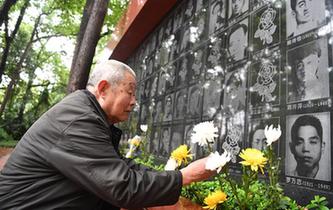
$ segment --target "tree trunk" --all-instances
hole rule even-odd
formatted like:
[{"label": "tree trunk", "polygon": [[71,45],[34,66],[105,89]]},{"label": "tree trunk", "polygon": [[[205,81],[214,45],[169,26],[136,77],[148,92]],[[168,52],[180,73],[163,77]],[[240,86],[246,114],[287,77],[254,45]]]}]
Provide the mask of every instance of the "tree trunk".
[{"label": "tree trunk", "polygon": [[13,41],[18,31],[24,16],[26,8],[27,8],[29,4],[29,0],[26,0],[20,11],[20,13],[15,25],[14,29],[11,34],[10,36],[8,33],[8,21],[6,18],[5,23],[5,47],[4,47],[1,59],[0,68],[0,85],[2,81],[2,75],[4,74],[6,66],[7,60],[9,53],[12,41]]},{"label": "tree trunk", "polygon": [[1,104],[0,109],[0,117],[1,117],[5,109],[7,103],[11,97],[11,93],[13,92],[15,86],[19,80],[19,76],[23,63],[25,60],[32,46],[35,34],[36,34],[39,23],[40,23],[41,17],[44,13],[38,16],[34,25],[30,39],[25,48],[24,51],[21,56],[19,61],[15,67],[15,68],[13,71],[13,75],[6,91],[5,96]]},{"label": "tree trunk", "polygon": [[15,4],[16,4],[17,0],[5,0],[3,4],[0,9],[0,27],[7,18],[8,20],[8,14],[11,7]]},{"label": "tree trunk", "polygon": [[77,41],[70,72],[69,80],[67,88],[67,93],[71,93],[78,89],[84,89],[88,80],[89,73],[95,52],[96,46],[99,39],[105,16],[107,11],[108,5],[109,0],[97,0],[93,1],[91,0],[87,0],[82,20],[80,27],[80,31],[78,35]]}]

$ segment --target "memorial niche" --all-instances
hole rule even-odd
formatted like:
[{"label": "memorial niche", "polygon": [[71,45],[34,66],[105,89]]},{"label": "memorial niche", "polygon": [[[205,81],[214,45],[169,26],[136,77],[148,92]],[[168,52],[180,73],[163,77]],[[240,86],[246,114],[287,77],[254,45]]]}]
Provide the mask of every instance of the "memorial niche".
[{"label": "memorial niche", "polygon": [[[211,119],[220,129],[216,150],[230,149],[233,153],[235,162],[240,150],[247,147],[264,148],[262,133],[262,126],[266,124],[280,124],[283,131],[281,138],[275,149],[282,158],[281,183],[321,191],[332,194],[332,113],[332,69],[333,60],[331,32],[323,30],[332,20],[332,1],[318,0],[305,0],[302,9],[298,7],[299,0],[274,1],[260,0],[242,0],[239,5],[233,5],[233,1],[219,0],[200,1],[190,0],[179,3],[156,28],[128,61],[128,64],[137,69],[137,73],[140,77],[140,88],[150,87],[148,91],[141,90],[143,96],[139,102],[140,108],[144,113],[151,106],[151,122],[141,114],[140,123],[150,122],[154,131],[150,137],[155,146],[151,146],[151,152],[162,159],[168,157],[176,143],[190,145],[198,158],[202,154],[190,141],[190,134],[194,124]],[[318,119],[323,131],[311,129],[318,140],[316,150],[320,151],[320,156],[307,156],[298,151],[303,143],[293,143],[292,136],[293,124],[302,119]],[[296,171],[298,163],[301,167],[312,166],[315,176]],[[171,42],[163,53],[165,58],[161,59],[161,46],[167,42]],[[230,169],[235,173],[239,172],[239,166],[235,163]],[[160,31],[172,31],[164,36],[160,35]],[[191,39],[192,35],[204,34],[196,39]],[[149,67],[151,58],[153,58],[153,69]],[[311,127],[311,125],[301,125],[299,130],[306,126]],[[156,84],[157,88],[155,95],[153,88]],[[305,145],[307,135],[303,134]],[[309,159],[318,159],[317,163]],[[150,42],[156,42],[153,46]]]}]

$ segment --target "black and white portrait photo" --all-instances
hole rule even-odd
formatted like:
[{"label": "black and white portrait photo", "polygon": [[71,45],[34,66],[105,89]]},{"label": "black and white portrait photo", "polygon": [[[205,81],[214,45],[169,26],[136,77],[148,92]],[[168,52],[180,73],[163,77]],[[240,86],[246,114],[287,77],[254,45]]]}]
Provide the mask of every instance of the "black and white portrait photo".
[{"label": "black and white portrait photo", "polygon": [[223,100],[224,104],[224,108],[228,114],[228,115],[236,117],[236,113],[245,111],[245,107],[246,83],[246,72],[244,68],[242,66],[231,72],[227,73],[225,80],[224,91],[224,96]]},{"label": "black and white portrait photo", "polygon": [[191,33],[190,26],[186,25],[187,26],[182,27],[182,30],[180,38],[179,51],[180,52],[182,53],[188,50],[190,46],[191,42],[190,44]]},{"label": "black and white portrait photo", "polygon": [[187,77],[188,73],[189,63],[188,56],[183,56],[178,60],[179,62],[178,66],[177,79],[177,86],[184,86],[187,81]]},{"label": "black and white portrait photo", "polygon": [[193,16],[195,12],[195,0],[186,0],[184,6],[184,21],[187,21],[188,22]]},{"label": "black and white portrait photo", "polygon": [[160,70],[159,76],[158,89],[158,93],[159,95],[163,95],[164,94],[166,90],[167,78],[167,72],[163,70],[161,72]]},{"label": "black and white portrait photo", "polygon": [[328,56],[327,41],[325,37],[321,39],[317,40],[295,48],[287,52],[288,59],[289,71],[287,76],[288,80],[288,101],[290,102],[308,100],[329,97],[329,82],[328,61]]},{"label": "black and white portrait photo", "polygon": [[271,58],[267,58],[269,59],[264,59],[259,62],[255,63],[251,66],[250,79],[250,89],[251,105],[255,107],[255,106],[262,105],[268,103],[277,104],[279,101],[280,84],[279,81],[279,64],[278,60],[275,60]]},{"label": "black and white portrait photo", "polygon": [[163,157],[167,157],[169,154],[169,147],[171,135],[171,127],[162,127],[161,131],[161,135],[159,143],[159,152],[158,154]]},{"label": "black and white portrait photo", "polygon": [[140,116],[140,122],[141,124],[145,124],[147,123],[147,119],[149,118],[147,118],[149,115],[148,104],[146,103],[142,104],[141,103]]},{"label": "black and white portrait photo", "polygon": [[219,109],[222,90],[222,87],[221,80],[216,79],[218,80],[212,80],[206,81],[205,85],[204,86],[203,108],[203,115],[209,117],[207,118],[211,118],[214,117],[217,113]]},{"label": "black and white portrait photo", "polygon": [[236,18],[240,16],[244,13],[249,10],[249,0],[229,0],[228,20],[231,20]]},{"label": "black and white portrait photo", "polygon": [[155,106],[153,108],[153,114],[152,112],[153,122],[156,123],[157,123],[161,121],[163,114],[163,104],[161,100],[159,100],[155,102]]},{"label": "black and white portrait photo", "polygon": [[181,89],[177,92],[176,93],[175,104],[174,119],[184,119],[186,113],[186,109],[187,95],[186,89]]},{"label": "black and white portrait photo", "polygon": [[152,81],[150,88],[150,94],[149,94],[151,98],[155,96],[157,92],[158,78],[158,77],[154,75],[150,80]]},{"label": "black and white portrait photo", "polygon": [[176,63],[171,63],[165,68],[167,69],[166,72],[166,90],[169,90],[173,88],[175,84],[176,76],[176,70],[177,66],[176,64],[178,63],[174,62]]},{"label": "black and white portrait photo", "polygon": [[191,30],[191,42],[197,44],[202,42],[206,36],[207,27],[206,14],[208,13],[204,12],[202,12],[194,19],[194,23],[192,25]]},{"label": "black and white portrait photo", "polygon": [[189,54],[189,58],[191,61],[191,68],[190,75],[189,75],[191,80],[194,80],[199,78],[201,73],[201,69],[203,68],[204,53],[204,49],[206,48],[200,48],[196,50],[193,53]]},{"label": "black and white portrait photo", "polygon": [[211,34],[215,32],[219,29],[225,25],[226,13],[226,0],[217,0],[212,2],[210,8],[209,27],[209,34]]},{"label": "black and white portrait photo", "polygon": [[151,132],[150,143],[150,152],[153,154],[157,155],[159,150],[159,135],[160,127],[153,127]]},{"label": "black and white portrait photo", "polygon": [[183,124],[176,124],[172,126],[172,136],[170,144],[171,146],[170,152],[171,152],[181,145],[183,144],[183,140],[184,126]]},{"label": "black and white portrait photo", "polygon": [[[266,149],[267,145],[267,140],[265,134],[264,135],[265,127],[268,126],[273,125],[274,128],[277,128],[279,124],[279,118],[270,118],[268,119],[252,119],[249,124],[249,126],[248,143],[250,148],[254,148],[259,150],[263,150]],[[277,146],[279,144],[273,144],[273,146]]]},{"label": "black and white portrait photo", "polygon": [[298,177],[302,177],[311,179],[327,181],[331,181],[331,156],[330,113],[328,112],[323,112],[321,113],[316,113],[287,116],[286,131],[287,131],[286,138],[286,175]]},{"label": "black and white portrait photo", "polygon": [[164,104],[163,121],[170,121],[172,120],[173,108],[173,103],[174,101],[173,94],[172,94],[165,96]]},{"label": "black and white portrait photo", "polygon": [[286,15],[287,21],[287,35],[289,38],[294,37],[307,32],[316,28],[317,28],[325,23],[325,0],[287,0],[286,2],[287,10]]},{"label": "black and white portrait photo", "polygon": [[201,86],[199,85],[194,85],[190,87],[189,86],[188,95],[187,111],[188,117],[195,118],[199,118],[200,116],[201,107],[202,101],[202,95]]},{"label": "black and white portrait photo", "polygon": [[252,21],[252,27],[253,46],[254,50],[259,50],[264,48],[265,47],[273,45],[280,42],[280,14],[278,9],[273,7],[266,7],[262,9],[257,11],[253,16]]},{"label": "black and white portrait photo", "polygon": [[224,74],[222,59],[222,55],[226,55],[224,54],[222,54],[222,38],[218,37],[215,37],[208,46],[207,53],[207,58],[205,64],[205,77],[206,79],[210,79],[219,76],[223,76]]},{"label": "black and white portrait photo", "polygon": [[228,57],[228,61],[232,63],[233,62],[241,60],[245,58],[246,56],[246,50],[248,46],[248,19],[246,19],[236,24],[234,24],[228,32],[227,43]]}]

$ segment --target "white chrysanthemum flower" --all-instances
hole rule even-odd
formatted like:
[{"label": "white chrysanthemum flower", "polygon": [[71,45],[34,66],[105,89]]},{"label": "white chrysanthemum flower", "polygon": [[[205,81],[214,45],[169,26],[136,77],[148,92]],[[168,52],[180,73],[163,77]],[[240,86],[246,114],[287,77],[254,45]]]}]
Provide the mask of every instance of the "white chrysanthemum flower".
[{"label": "white chrysanthemum flower", "polygon": [[140,129],[144,132],[147,132],[148,129],[148,125],[140,125]]},{"label": "white chrysanthemum flower", "polygon": [[214,126],[213,122],[211,121],[207,121],[198,124],[194,126],[193,131],[191,137],[191,142],[195,144],[196,143],[197,143],[201,146],[204,146],[208,144],[208,143],[212,143],[214,142],[214,138],[219,136],[218,135],[217,132],[218,132],[218,128]]},{"label": "white chrysanthemum flower", "polygon": [[169,159],[166,164],[164,168],[167,172],[167,170],[171,171],[169,170],[175,170],[178,166],[178,164],[176,160],[172,158],[169,158]]},{"label": "white chrysanthemum flower", "polygon": [[267,143],[267,146],[270,146],[271,144],[279,139],[281,135],[281,129],[279,124],[278,127],[279,128],[273,128],[273,125],[268,126],[270,127],[266,126],[265,129],[264,133],[267,140],[266,139]]},{"label": "white chrysanthemum flower", "polygon": [[208,157],[205,167],[208,170],[217,170],[218,174],[219,173],[223,166],[231,160],[231,154],[229,152],[225,152],[221,155],[216,151],[215,153],[211,153]]}]

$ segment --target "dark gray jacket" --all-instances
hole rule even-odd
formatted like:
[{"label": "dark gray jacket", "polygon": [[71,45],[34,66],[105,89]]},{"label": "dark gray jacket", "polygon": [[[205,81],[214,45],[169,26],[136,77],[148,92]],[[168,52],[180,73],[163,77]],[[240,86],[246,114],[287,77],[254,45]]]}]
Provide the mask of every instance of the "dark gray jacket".
[{"label": "dark gray jacket", "polygon": [[44,114],[40,119],[36,121],[21,139],[0,174],[0,209],[27,209],[31,210],[70,209],[88,210],[93,209],[102,209],[135,208],[171,204],[175,203],[179,198],[182,182],[182,177],[180,171],[154,172],[134,163],[129,159],[125,159],[119,155],[118,147],[121,131],[115,127],[108,124],[106,116],[94,96],[85,89],[71,94]]}]

